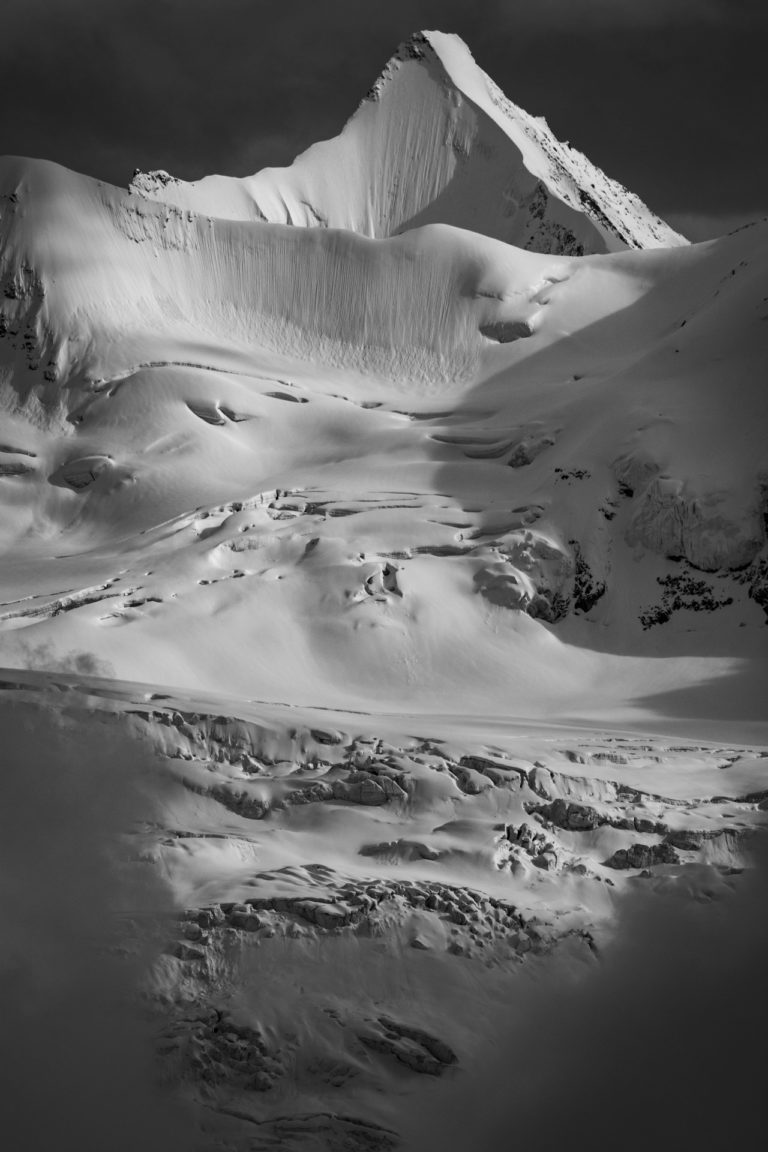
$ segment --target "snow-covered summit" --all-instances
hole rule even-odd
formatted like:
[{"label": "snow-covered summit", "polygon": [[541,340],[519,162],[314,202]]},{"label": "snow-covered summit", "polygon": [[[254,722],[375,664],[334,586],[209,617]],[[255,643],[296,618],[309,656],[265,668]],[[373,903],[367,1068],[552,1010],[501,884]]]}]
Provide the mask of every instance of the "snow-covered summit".
[{"label": "snow-covered summit", "polygon": [[687,243],[634,195],[594,166],[583,154],[556,139],[544,120],[532,116],[511,102],[476,62],[460,37],[434,31],[418,33],[401,45],[339,136],[311,147],[286,168],[269,168],[243,179],[214,175],[192,183],[176,180],[165,172],[137,173],[131,184],[132,193],[217,217],[304,226],[342,228],[375,238],[388,237],[423,224],[443,223],[477,232],[533,251],[577,255],[635,248],[671,247]]}]

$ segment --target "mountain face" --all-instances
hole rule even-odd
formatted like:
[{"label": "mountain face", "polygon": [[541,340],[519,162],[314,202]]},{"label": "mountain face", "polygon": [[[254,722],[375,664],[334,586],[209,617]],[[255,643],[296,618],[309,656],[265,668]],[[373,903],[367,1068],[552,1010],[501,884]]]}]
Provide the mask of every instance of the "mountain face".
[{"label": "mountain face", "polygon": [[680,245],[687,242],[649,211],[637,197],[606,176],[577,151],[557,141],[545,123],[513,104],[478,66],[460,38],[438,32],[422,32],[401,46],[339,137],[313,146],[286,169],[267,169],[243,180],[214,176],[189,184],[161,172],[136,174],[130,188],[136,194],[212,216],[312,227],[344,228],[373,238],[389,237],[425,224],[442,223],[473,231],[536,252],[570,255]]},{"label": "mountain face", "polygon": [[[512,1132],[531,1147],[555,1148],[563,1137],[551,1098],[574,1100],[593,1148],[593,1080],[622,1114],[645,1148],[671,1114],[692,1147],[689,1096],[678,1087],[691,1053],[727,1046],[734,1060],[724,1122],[738,1145],[756,1145],[746,1125],[762,1101],[753,1064],[738,1063],[731,998],[718,1016],[718,990],[739,984],[749,1008],[762,1003],[764,890],[748,869],[768,803],[765,708],[768,518],[768,222],[702,245],[686,245],[638,202],[502,96],[455,37],[426,32],[401,49],[338,139],[314,146],[287,169],[187,185],[160,174],[138,176],[128,192],[39,160],[0,160],[0,727],[9,748],[0,818],[0,867],[14,893],[3,914],[15,948],[2,1032],[27,1148],[51,1146],[49,1111],[26,1101],[74,1099],[65,1121],[79,1147],[355,1151],[497,1148]],[[637,1107],[638,1087],[668,1059],[670,1094],[646,1113]],[[145,1086],[150,1050],[177,1103],[164,1112]],[[32,1003],[51,1051],[43,1065],[29,1040]],[[43,970],[55,941],[57,980]],[[699,974],[686,1000],[692,954]],[[671,1021],[660,1056],[659,1019]]]},{"label": "mountain face", "polygon": [[[432,706],[450,699],[531,710],[585,708],[611,666],[606,706],[631,711],[698,670],[680,661],[692,646],[722,671],[734,651],[757,657],[765,598],[764,301],[766,227],[757,225],[711,244],[580,257],[529,252],[446,224],[430,224],[378,241],[353,232],[224,219],[141,198],[42,162],[8,160],[3,163],[2,348],[4,538],[11,559],[3,571],[7,659],[24,650],[28,623],[41,643],[93,652],[130,680],[156,674],[211,690],[224,676],[234,693],[249,695],[259,679],[264,698],[334,699],[338,690],[401,708],[415,689]],[[251,639],[236,660],[226,648],[230,629]]]}]

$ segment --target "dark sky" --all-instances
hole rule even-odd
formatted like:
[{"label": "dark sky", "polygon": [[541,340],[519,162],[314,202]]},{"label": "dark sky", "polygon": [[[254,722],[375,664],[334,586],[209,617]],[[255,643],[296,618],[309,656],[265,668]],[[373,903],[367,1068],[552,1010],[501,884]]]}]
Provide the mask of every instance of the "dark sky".
[{"label": "dark sky", "polygon": [[400,42],[420,27],[457,32],[467,41],[477,60],[515,102],[548,120],[552,128],[695,239],[768,213],[768,82],[768,3],[764,0],[4,0],[0,28],[1,117],[0,152],[44,157],[124,186],[135,168],[163,168],[187,180],[215,172],[245,176],[269,164],[285,164],[310,143],[338,132]]}]

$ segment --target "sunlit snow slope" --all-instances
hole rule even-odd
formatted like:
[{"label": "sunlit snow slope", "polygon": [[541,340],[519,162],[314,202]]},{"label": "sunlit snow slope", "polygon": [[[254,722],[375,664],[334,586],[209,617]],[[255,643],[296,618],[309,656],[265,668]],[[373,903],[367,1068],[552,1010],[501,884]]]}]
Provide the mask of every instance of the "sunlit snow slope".
[{"label": "sunlit snow slope", "polygon": [[556,139],[543,119],[531,116],[511,102],[480,68],[459,36],[423,31],[401,46],[339,137],[313,146],[286,169],[267,169],[245,180],[213,175],[192,184],[176,180],[164,172],[136,174],[130,189],[140,195],[215,216],[314,227],[344,228],[378,239],[429,223],[448,223],[538,252],[577,254],[685,244],[685,240],[646,208],[637,197],[606,176],[577,151]]},{"label": "sunlit snow slope", "polygon": [[230,691],[242,697],[337,705],[340,692],[351,707],[546,714],[696,717],[716,710],[738,722],[759,716],[765,594],[765,225],[707,245],[576,258],[529,252],[447,225],[430,225],[381,241],[344,231],[216,219],[138,197],[42,162],[5,160],[2,183],[2,340],[3,648],[6,664],[25,664],[36,649],[93,653],[123,677]]}]

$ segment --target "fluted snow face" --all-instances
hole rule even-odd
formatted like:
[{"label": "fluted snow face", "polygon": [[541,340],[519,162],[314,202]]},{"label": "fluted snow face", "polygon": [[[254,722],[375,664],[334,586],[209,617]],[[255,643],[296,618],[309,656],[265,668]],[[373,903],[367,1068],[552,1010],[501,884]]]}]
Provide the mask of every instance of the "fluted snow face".
[{"label": "fluted snow face", "polygon": [[[24,213],[7,213],[4,257],[8,323],[35,323],[35,338],[46,343],[44,368],[51,368],[51,383],[80,370],[104,376],[118,363],[153,359],[146,350],[147,339],[198,343],[201,339],[310,361],[325,368],[376,376],[412,394],[453,393],[473,380],[488,342],[480,330],[498,320],[527,334],[527,320],[537,309],[525,295],[516,300],[517,289],[543,274],[543,262],[487,239],[440,226],[424,227],[386,241],[370,240],[351,231],[294,229],[281,225],[256,225],[202,216],[174,205],[147,201],[44,162],[21,162],[18,175],[7,166],[7,187],[19,187]],[[145,356],[129,350],[143,344]]]},{"label": "fluted snow face", "polygon": [[477,65],[459,37],[431,32],[417,35],[401,47],[339,137],[313,146],[286,169],[267,169],[243,180],[214,176],[189,184],[160,173],[137,174],[130,188],[138,194],[217,216],[284,223],[297,226],[344,228],[372,237],[387,237],[425,223],[443,223],[474,231],[533,251],[568,255],[685,244],[685,240],[650,212],[637,197],[607,177],[578,152],[557,140],[544,122],[515,106]]},{"label": "fluted snow face", "polygon": [[[133,194],[43,162],[7,159],[0,167],[0,400],[4,414],[0,482],[10,512],[0,529],[20,557],[2,594],[0,638],[30,624],[44,641],[93,651],[139,680],[159,661],[170,680],[311,699],[314,693],[435,706],[546,708],[559,700],[574,709],[603,683],[608,652],[618,671],[609,691],[634,699],[648,695],[649,653],[676,656],[694,622],[702,646],[719,652],[762,627],[765,574],[765,229],[760,227],[708,245],[680,245],[639,205],[502,96],[457,39],[430,32],[403,47],[338,139],[317,145],[288,168],[241,181],[215,177],[187,186],[166,175],[136,178]],[[60,535],[78,562],[39,583],[31,558]],[[227,636],[249,641],[218,665],[210,652],[232,648]],[[712,573],[688,578],[686,565]]]},{"label": "fluted snow face", "polygon": [[[761,227],[709,245],[575,257],[530,252],[466,230],[432,224],[379,240],[340,230],[216,218],[126,193],[44,162],[6,161],[2,173],[0,394],[5,420],[0,478],[9,513],[1,527],[17,557],[4,588],[0,637],[9,652],[28,625],[42,641],[96,653],[139,680],[158,667],[173,681],[310,699],[315,693],[438,707],[508,706],[534,710],[588,699],[612,659],[620,672],[609,692],[647,695],[648,652],[676,653],[694,622],[703,647],[749,638],[763,621],[765,425],[763,296],[767,237]],[[61,536],[75,561],[37,570],[34,558]],[[714,572],[688,579],[685,564]],[[663,666],[677,683],[682,673],[673,663]]]}]

